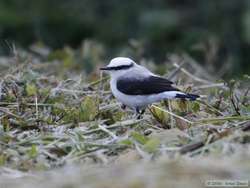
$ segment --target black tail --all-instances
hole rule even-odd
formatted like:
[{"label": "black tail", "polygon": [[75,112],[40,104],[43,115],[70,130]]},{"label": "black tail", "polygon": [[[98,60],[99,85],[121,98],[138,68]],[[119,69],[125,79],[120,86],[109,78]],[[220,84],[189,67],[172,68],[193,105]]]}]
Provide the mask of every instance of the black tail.
[{"label": "black tail", "polygon": [[186,99],[191,99],[189,100],[193,101],[200,97],[199,95],[192,94],[186,93],[188,94],[176,94],[175,98]]}]

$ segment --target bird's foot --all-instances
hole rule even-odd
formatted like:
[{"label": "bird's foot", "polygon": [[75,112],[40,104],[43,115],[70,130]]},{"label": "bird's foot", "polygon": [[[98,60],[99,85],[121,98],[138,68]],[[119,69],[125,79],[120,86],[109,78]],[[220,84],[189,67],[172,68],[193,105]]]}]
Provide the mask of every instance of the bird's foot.
[{"label": "bird's foot", "polygon": [[125,110],[126,109],[126,105],[124,104],[121,105],[122,110]]},{"label": "bird's foot", "polygon": [[136,118],[137,120],[142,119],[142,115],[140,114],[136,114]]},{"label": "bird's foot", "polygon": [[136,108],[136,119],[142,119],[144,112],[145,114],[145,109],[140,110],[139,108]]}]

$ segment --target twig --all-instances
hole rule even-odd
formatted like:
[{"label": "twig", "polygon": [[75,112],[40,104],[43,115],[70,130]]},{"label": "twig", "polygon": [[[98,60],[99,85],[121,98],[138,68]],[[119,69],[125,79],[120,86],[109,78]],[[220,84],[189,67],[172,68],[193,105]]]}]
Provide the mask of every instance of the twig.
[{"label": "twig", "polygon": [[202,104],[206,106],[218,114],[222,115],[223,116],[225,115],[220,111],[209,104],[204,101],[198,99],[197,101],[196,99],[197,102]]},{"label": "twig", "polygon": [[114,133],[110,131],[105,127],[101,125],[98,126],[99,128],[100,129],[104,132],[108,134],[115,140],[119,139],[118,138]]},{"label": "twig", "polygon": [[218,87],[225,89],[228,89],[225,85],[224,83],[210,83],[212,84],[208,84],[199,86],[194,86],[193,89],[205,89],[209,88]]},{"label": "twig", "polygon": [[[195,76],[191,73],[186,70],[187,69],[181,68],[180,69],[181,71],[189,77],[198,82],[204,83],[207,84],[212,84],[212,82],[205,80],[201,78]],[[174,63],[173,65],[178,68],[180,67],[178,64]]]},{"label": "twig", "polygon": [[230,100],[236,113],[238,114],[236,115],[241,115],[240,112],[240,110],[238,105],[236,105],[234,97],[233,91],[231,88],[230,95]]},{"label": "twig", "polygon": [[115,102],[117,103],[113,103],[106,105],[100,106],[99,109],[101,111],[105,111],[113,109],[113,110],[118,108],[120,104],[121,103]]},{"label": "twig", "polygon": [[21,117],[9,111],[2,107],[0,107],[0,111],[10,116],[18,119],[23,119]]},{"label": "twig", "polygon": [[182,147],[179,151],[181,154],[185,154],[189,152],[193,151],[200,148],[204,146],[204,141],[202,140],[203,141],[198,141],[194,143],[188,144]]},{"label": "twig", "polygon": [[35,103],[36,113],[36,118],[38,121],[39,116],[38,107],[37,103],[38,105],[38,100],[36,95],[35,99]]},{"label": "twig", "polygon": [[[83,94],[87,95],[88,94],[92,94],[96,92],[94,91],[89,91],[77,90],[73,90],[62,88],[55,88],[50,92],[58,92],[58,91],[70,93],[73,95],[79,94]],[[111,92],[108,91],[102,91],[103,94],[107,94]]]},{"label": "twig", "polygon": [[98,84],[104,82],[102,81],[107,81],[109,78],[109,76],[105,76],[107,77],[102,77],[102,78],[89,84],[88,87],[92,87]]},{"label": "twig", "polygon": [[180,70],[186,63],[185,61],[182,61],[179,66],[180,67],[178,67],[170,73],[167,77],[167,79],[171,80]]},{"label": "twig", "polygon": [[[42,103],[25,103],[25,105],[30,106],[44,106],[42,107],[47,106],[54,106],[54,104]],[[6,106],[10,105],[14,106],[18,106],[18,103],[12,102],[14,103],[4,102],[0,102],[0,106]]]},{"label": "twig", "polygon": [[210,139],[209,140],[205,139],[203,139],[194,143],[188,144],[182,147],[179,151],[181,154],[185,154],[189,152],[191,152],[200,148],[204,146],[207,141],[207,144],[210,144],[216,141],[233,133],[235,129],[241,129],[242,131],[246,131],[250,130],[250,121],[246,121],[242,126],[238,127],[234,127],[229,130],[227,129],[223,131],[218,134],[219,133],[213,133]]},{"label": "twig", "polygon": [[155,105],[152,105],[150,106],[158,109],[173,116],[186,122],[190,124],[192,124],[194,123],[186,119],[171,112],[165,109],[163,109]]},{"label": "twig", "polygon": [[[113,129],[121,127],[131,126],[135,125],[140,122],[147,120],[145,119],[139,119],[141,120],[134,119],[130,119],[132,120],[127,120],[122,122],[118,122],[110,126],[106,127],[106,129]],[[100,128],[98,128],[88,131],[84,132],[83,135],[87,135],[95,133],[100,131],[104,131]]]},{"label": "twig", "polygon": [[246,106],[247,104],[247,97],[250,90],[250,88],[248,88],[244,94],[243,97],[241,104],[242,102],[242,105]]},{"label": "twig", "polygon": [[196,61],[189,55],[187,54],[183,54],[182,57],[185,61],[189,63],[189,65],[195,69],[199,74],[200,72],[200,75],[203,75],[206,79],[214,81],[217,79],[214,75],[212,77],[212,75],[207,72],[209,71],[204,70],[204,68]]},{"label": "twig", "polygon": [[[176,127],[174,125],[174,121],[173,116],[170,116],[171,128],[172,128]],[[170,112],[172,113],[172,109],[171,104],[168,99],[168,107]]]},{"label": "twig", "polygon": [[1,81],[0,84],[0,101],[2,99],[3,91],[2,93],[3,87],[2,88],[3,83],[2,85],[3,81]]},{"label": "twig", "polygon": [[214,123],[223,121],[227,121],[238,120],[246,121],[250,120],[250,116],[229,116],[227,117],[223,117],[211,118],[201,119],[194,122],[192,123],[195,124],[199,124]]},{"label": "twig", "polygon": [[201,154],[202,156],[205,152],[206,148],[205,146],[206,146],[210,143],[211,143],[213,138],[213,134],[212,134],[208,136],[207,140],[206,140],[203,148],[202,149]]}]

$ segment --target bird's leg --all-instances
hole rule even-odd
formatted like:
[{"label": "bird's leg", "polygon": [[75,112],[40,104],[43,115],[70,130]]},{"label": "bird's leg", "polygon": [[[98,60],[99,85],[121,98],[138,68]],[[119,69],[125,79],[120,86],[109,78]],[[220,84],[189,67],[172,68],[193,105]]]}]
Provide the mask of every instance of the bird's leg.
[{"label": "bird's leg", "polygon": [[121,107],[124,111],[126,109],[126,105],[124,104],[122,104]]},{"label": "bird's leg", "polygon": [[143,114],[145,113],[145,109],[140,110],[137,106],[136,109],[136,117],[137,119],[141,119]]},{"label": "bird's leg", "polygon": [[142,109],[140,112],[141,116],[142,115],[145,113],[145,109]]}]

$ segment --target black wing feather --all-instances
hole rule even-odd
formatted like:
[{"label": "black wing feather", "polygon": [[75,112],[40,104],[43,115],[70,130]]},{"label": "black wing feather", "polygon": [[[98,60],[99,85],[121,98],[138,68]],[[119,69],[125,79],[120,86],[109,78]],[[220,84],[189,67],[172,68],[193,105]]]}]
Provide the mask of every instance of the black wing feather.
[{"label": "black wing feather", "polygon": [[122,78],[117,81],[117,89],[121,92],[128,95],[144,95],[155,94],[160,93],[166,91],[180,91],[177,89],[170,85],[174,83],[164,78],[155,76],[149,76],[149,77],[141,79],[134,79]]}]

